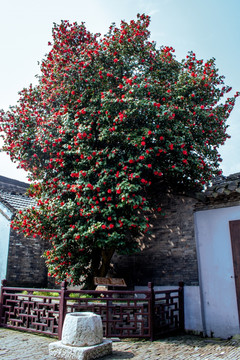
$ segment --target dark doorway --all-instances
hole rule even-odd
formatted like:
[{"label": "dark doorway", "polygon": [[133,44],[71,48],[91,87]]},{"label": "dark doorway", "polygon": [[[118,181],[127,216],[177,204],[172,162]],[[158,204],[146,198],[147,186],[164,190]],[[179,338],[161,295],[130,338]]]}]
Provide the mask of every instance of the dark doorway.
[{"label": "dark doorway", "polygon": [[234,221],[230,221],[229,224],[231,240],[232,250],[233,262],[234,272],[235,282],[237,301],[238,307],[239,323],[240,321],[240,220],[236,220]]}]

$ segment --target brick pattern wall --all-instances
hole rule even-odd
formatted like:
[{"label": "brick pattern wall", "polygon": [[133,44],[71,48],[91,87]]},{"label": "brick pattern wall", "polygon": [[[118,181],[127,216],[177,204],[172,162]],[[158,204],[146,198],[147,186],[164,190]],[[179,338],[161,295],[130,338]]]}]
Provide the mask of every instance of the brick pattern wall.
[{"label": "brick pattern wall", "polygon": [[22,235],[11,229],[10,236],[9,251],[8,255],[7,278],[7,284],[10,286],[37,287],[47,287],[48,284],[47,271],[44,260],[41,256],[46,248],[46,246],[42,240],[38,238],[26,238]]},{"label": "brick pattern wall", "polygon": [[214,198],[215,197],[206,198],[204,202],[199,201],[196,205],[195,209],[196,211],[203,210],[209,210],[213,209],[222,208],[233,206],[239,206],[240,204],[240,193],[236,192],[231,192],[228,196],[224,195],[218,195],[218,196]]},{"label": "brick pattern wall", "polygon": [[[128,256],[115,254],[112,263],[112,271],[108,274],[111,276],[124,278],[128,286],[133,287],[134,285],[145,286],[151,280],[156,286],[167,285],[178,285],[178,281],[183,281],[187,285],[198,285],[198,272],[196,248],[194,229],[194,211],[212,209],[240,205],[240,193],[234,192],[228,195],[219,195],[215,198],[205,198],[205,201],[196,200],[196,198],[174,194],[170,192],[158,193],[159,204],[162,208],[165,215],[155,214],[150,216],[152,225],[151,234],[141,239],[142,247],[142,251],[134,255]],[[8,264],[7,280],[9,285],[13,286],[38,287],[54,287],[54,281],[47,278],[47,271],[44,260],[41,256],[47,247],[41,240],[32,238],[25,238],[11,230]]]},{"label": "brick pattern wall", "polygon": [[150,217],[153,224],[151,236],[144,238],[144,249],[139,253],[129,256],[114,255],[113,260],[113,274],[117,277],[123,277],[126,281],[127,285],[131,287],[135,285],[147,285],[147,282],[152,281],[156,285],[178,285],[178,281],[183,281],[187,285],[198,285],[198,270],[194,230],[194,221],[193,216],[194,210],[197,200],[191,197],[176,195],[169,192],[166,194],[159,194],[160,203],[166,216],[158,215]]}]

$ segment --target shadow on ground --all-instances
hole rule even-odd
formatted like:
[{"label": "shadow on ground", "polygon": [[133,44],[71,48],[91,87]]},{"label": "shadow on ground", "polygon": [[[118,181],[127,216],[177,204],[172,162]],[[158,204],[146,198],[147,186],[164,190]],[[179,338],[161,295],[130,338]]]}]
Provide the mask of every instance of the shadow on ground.
[{"label": "shadow on ground", "polygon": [[130,359],[134,357],[134,354],[130,352],[122,351],[112,351],[114,352],[110,355],[106,356],[103,358],[101,359],[107,360],[111,360],[126,359]]}]

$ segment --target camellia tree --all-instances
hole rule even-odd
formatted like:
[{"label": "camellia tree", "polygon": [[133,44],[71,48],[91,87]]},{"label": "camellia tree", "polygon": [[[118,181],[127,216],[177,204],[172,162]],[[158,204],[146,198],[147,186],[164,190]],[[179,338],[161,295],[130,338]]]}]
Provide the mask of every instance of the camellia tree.
[{"label": "camellia tree", "polygon": [[149,41],[149,16],[139,14],[136,21],[122,22],[120,27],[111,26],[107,35],[102,38],[87,31],[84,24],[70,24],[66,21],[54,26],[51,50],[42,62],[38,85],[21,90],[18,105],[10,108],[8,112],[1,112],[0,121],[1,129],[4,133],[4,149],[19,166],[29,172],[32,183],[29,193],[36,201],[36,206],[20,212],[13,222],[14,229],[23,231],[26,236],[38,236],[49,240],[49,250],[44,253],[49,270],[49,275],[55,277],[57,282],[66,278],[74,284],[84,283],[91,287],[93,276],[105,276],[114,252],[129,253],[138,250],[138,237],[149,229],[148,211],[154,206],[156,211],[161,211],[158,205],[153,205],[150,190],[156,183],[187,189],[196,189],[209,182],[215,174],[219,174],[219,161],[218,146],[226,141],[226,121],[234,106],[237,94],[224,102],[220,101],[231,89],[224,85],[224,78],[218,75],[214,59],[205,62],[198,60],[192,52],[181,62],[176,61],[173,48],[167,47],[157,48],[155,43]]}]

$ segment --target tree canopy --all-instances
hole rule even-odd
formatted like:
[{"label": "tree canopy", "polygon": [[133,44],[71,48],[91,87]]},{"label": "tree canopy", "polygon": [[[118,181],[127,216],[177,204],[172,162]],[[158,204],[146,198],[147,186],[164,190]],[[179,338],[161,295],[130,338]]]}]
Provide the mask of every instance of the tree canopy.
[{"label": "tree canopy", "polygon": [[31,184],[29,194],[36,199],[36,206],[20,212],[13,222],[13,227],[24,232],[26,236],[38,236],[49,240],[49,250],[44,253],[50,274],[58,281],[67,279],[77,285],[97,275],[105,277],[113,252],[128,253],[138,250],[137,237],[149,230],[148,210],[154,205],[156,211],[161,211],[160,205],[154,204],[148,190],[156,183],[187,189],[195,189],[209,182],[219,171],[220,156],[217,149],[228,138],[226,121],[234,106],[237,95],[222,101],[231,88],[224,85],[224,77],[219,75],[213,58],[207,61],[198,60],[192,51],[181,63],[175,59],[173,48],[165,46],[158,48],[155,42],[149,40],[149,17],[143,14],[128,23],[122,20],[119,29],[114,23],[105,36],[90,33],[83,24],[70,24],[67,20],[53,26],[51,49],[42,62],[37,87],[30,86],[21,91],[18,104],[0,115],[0,128],[4,133],[4,149],[19,166],[30,173]]}]

